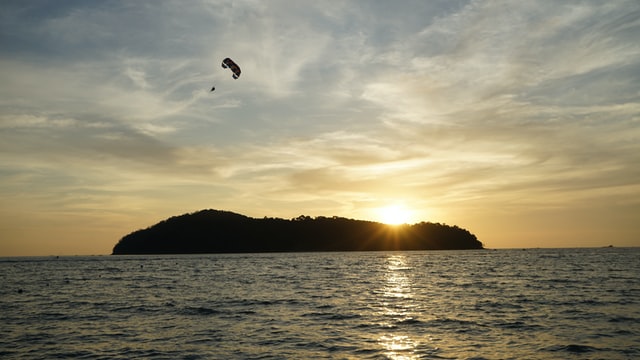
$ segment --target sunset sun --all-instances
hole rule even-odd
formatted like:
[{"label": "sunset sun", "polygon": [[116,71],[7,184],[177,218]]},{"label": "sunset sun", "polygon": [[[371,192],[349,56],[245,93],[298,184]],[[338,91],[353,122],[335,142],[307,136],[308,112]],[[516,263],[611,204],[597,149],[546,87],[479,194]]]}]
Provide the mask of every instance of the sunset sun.
[{"label": "sunset sun", "polygon": [[398,225],[407,223],[411,220],[412,212],[404,206],[400,205],[388,205],[390,206],[383,207],[378,210],[379,214],[378,215],[381,222],[391,225]]}]

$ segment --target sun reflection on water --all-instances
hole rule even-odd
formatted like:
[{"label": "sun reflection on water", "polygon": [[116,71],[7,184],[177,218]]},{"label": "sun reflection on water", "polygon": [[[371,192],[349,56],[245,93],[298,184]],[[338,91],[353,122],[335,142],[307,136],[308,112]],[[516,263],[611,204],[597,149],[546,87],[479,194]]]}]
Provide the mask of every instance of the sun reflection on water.
[{"label": "sun reflection on water", "polygon": [[[382,290],[381,307],[381,311],[388,320],[385,322],[385,326],[393,329],[396,323],[412,319],[413,311],[416,306],[413,299],[413,294],[411,280],[405,273],[410,269],[406,256],[402,255],[394,255],[387,258],[384,277],[386,281]],[[385,355],[389,358],[395,360],[408,360],[417,358],[415,352],[420,344],[408,334],[398,334],[395,330],[384,334],[378,338],[378,343],[386,350]]]},{"label": "sun reflection on water", "polygon": [[409,337],[404,335],[383,335],[379,340],[381,345],[383,345],[386,351],[385,355],[391,359],[396,360],[408,360],[417,358],[418,357],[411,353],[416,349],[418,344]]},{"label": "sun reflection on water", "polygon": [[387,269],[385,276],[387,282],[384,289],[384,293],[385,297],[400,298],[404,298],[408,299],[412,298],[411,284],[408,278],[404,272],[410,268],[406,268],[406,263],[404,257],[398,256],[394,256],[388,260]]}]

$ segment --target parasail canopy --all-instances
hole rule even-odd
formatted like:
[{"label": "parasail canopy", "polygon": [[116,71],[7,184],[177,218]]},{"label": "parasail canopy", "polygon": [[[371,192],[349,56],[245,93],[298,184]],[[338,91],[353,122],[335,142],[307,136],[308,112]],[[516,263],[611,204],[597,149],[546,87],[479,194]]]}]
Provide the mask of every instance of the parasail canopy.
[{"label": "parasail canopy", "polygon": [[235,79],[238,79],[241,73],[241,69],[239,67],[234,61],[229,58],[225,58],[222,62],[222,67],[225,68],[229,68],[233,73],[232,77]]}]

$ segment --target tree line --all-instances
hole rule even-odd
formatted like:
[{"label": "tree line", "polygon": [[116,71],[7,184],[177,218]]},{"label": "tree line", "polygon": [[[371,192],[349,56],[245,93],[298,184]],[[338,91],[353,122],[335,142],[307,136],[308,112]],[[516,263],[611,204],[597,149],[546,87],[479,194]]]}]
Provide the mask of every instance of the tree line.
[{"label": "tree line", "polygon": [[289,220],[278,218],[253,218],[227,211],[213,210],[203,210],[198,212],[172,217],[148,228],[135,231],[123,237],[114,247],[113,254],[174,254],[219,253],[280,252],[344,251],[433,250],[483,249],[483,245],[472,233],[462,228],[438,223],[422,222],[416,224],[393,226],[371,221],[357,220],[340,217],[312,217],[303,215]]}]

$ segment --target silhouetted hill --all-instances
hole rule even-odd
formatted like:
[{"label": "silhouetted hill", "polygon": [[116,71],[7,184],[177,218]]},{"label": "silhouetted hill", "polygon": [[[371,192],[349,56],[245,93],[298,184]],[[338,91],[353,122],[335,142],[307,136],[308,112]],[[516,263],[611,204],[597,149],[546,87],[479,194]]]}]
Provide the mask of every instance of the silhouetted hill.
[{"label": "silhouetted hill", "polygon": [[289,220],[274,218],[257,219],[226,211],[212,210],[203,210],[198,212],[172,217],[146,229],[136,231],[123,237],[114,247],[113,254],[177,254],[200,253],[292,252],[311,251],[354,251],[482,249],[483,245],[473,234],[462,228],[436,223],[423,222],[412,225],[392,226],[375,222],[349,219],[338,217],[315,217],[302,216]]}]

